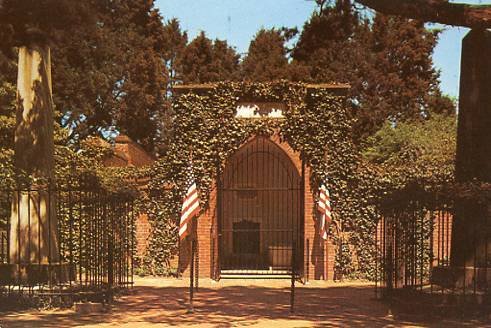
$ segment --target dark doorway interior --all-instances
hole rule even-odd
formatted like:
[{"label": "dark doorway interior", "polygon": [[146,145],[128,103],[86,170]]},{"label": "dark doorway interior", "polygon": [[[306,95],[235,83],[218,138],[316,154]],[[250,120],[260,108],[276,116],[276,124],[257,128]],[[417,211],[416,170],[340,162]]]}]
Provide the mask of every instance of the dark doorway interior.
[{"label": "dark doorway interior", "polygon": [[295,249],[296,263],[301,263],[302,247],[302,204],[303,200],[301,191],[302,181],[300,174],[286,153],[278,146],[267,138],[257,137],[245,145],[230,158],[221,178],[221,183],[219,189],[220,196],[219,215],[220,242],[219,255],[221,273],[244,274],[286,274],[291,270],[292,256]]}]

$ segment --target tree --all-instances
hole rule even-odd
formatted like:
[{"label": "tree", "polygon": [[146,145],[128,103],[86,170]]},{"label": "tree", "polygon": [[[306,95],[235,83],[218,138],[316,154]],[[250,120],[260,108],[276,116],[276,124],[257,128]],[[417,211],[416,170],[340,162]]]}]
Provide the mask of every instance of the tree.
[{"label": "tree", "polygon": [[369,22],[361,18],[357,12],[352,9],[350,1],[337,1],[334,5],[330,4],[324,8],[322,12],[314,12],[309,20],[305,24],[302,32],[292,54],[294,65],[302,65],[307,68],[308,73],[305,79],[312,82],[336,82],[347,83],[351,85],[350,95],[354,112],[359,121],[359,128],[355,130],[361,135],[368,134],[377,130],[374,128],[368,128],[365,117],[365,101],[367,83],[373,74],[373,63],[374,57],[370,50],[371,32]]},{"label": "tree", "polygon": [[75,26],[88,25],[94,21],[91,18],[92,12],[91,10],[93,1],[61,0],[0,0],[0,47],[3,53],[12,54],[12,47],[25,46],[31,44],[32,42],[47,43],[54,40],[55,33],[63,30],[69,27]]},{"label": "tree", "polygon": [[383,180],[390,181],[393,185],[389,188],[400,188],[415,183],[421,186],[436,187],[445,185],[454,180],[454,167],[456,150],[457,128],[457,123],[454,116],[436,114],[424,121],[413,121],[403,122],[397,125],[386,122],[381,129],[367,139],[365,146],[362,152],[363,157],[378,169],[375,169]]},{"label": "tree", "polygon": [[287,50],[285,46],[286,39],[281,30],[273,29],[268,30],[262,29],[259,30],[250,44],[248,52],[242,63],[242,73],[245,80],[262,82],[280,79],[285,79],[289,77],[288,66]]},{"label": "tree", "polygon": [[167,75],[165,64],[165,54],[170,46],[167,42],[162,20],[157,10],[153,6],[153,0],[122,1],[28,0],[3,0],[0,4],[0,38],[4,55],[13,58],[16,54],[11,50],[15,47],[33,42],[49,43],[52,49],[53,67],[54,101],[58,115],[56,120],[72,130],[71,141],[77,144],[85,137],[96,134],[106,137],[110,136],[112,131],[125,133],[144,146],[148,150],[152,150],[160,123],[161,111],[165,110]]},{"label": "tree", "polygon": [[229,46],[226,41],[216,40],[213,42],[202,32],[190,43],[189,43],[183,52],[181,61],[182,75],[182,83],[203,83],[230,80],[237,80],[239,72],[239,56],[234,49]]},{"label": "tree", "polygon": [[76,140],[82,139],[89,135],[98,134],[107,137],[109,132],[115,130],[126,134],[139,143],[148,150],[153,150],[155,139],[159,124],[160,112],[164,107],[167,74],[163,57],[165,46],[163,24],[157,10],[153,8],[153,1],[140,0],[134,1],[97,2],[94,8],[97,25],[95,29],[78,26],[61,34],[54,48],[54,68],[53,72],[55,87],[55,104],[63,116],[62,123],[73,130],[72,138]]},{"label": "tree", "polygon": [[411,119],[424,119],[430,115],[430,111],[450,113],[454,111],[454,104],[441,94],[438,81],[438,72],[434,69],[431,56],[439,33],[426,30],[421,22],[406,19],[390,17],[378,14],[371,20],[365,19],[352,8],[350,1],[338,0],[335,5],[328,6],[320,13],[314,13],[305,26],[293,54],[294,61],[302,63],[310,69],[310,80],[318,82],[345,82],[351,85],[351,96],[354,113],[357,119],[357,137],[366,136],[376,132],[388,118],[393,121]]},{"label": "tree", "polygon": [[[439,87],[438,74],[433,65],[432,54],[438,38],[438,31],[430,31],[425,29],[424,24],[420,21],[406,19],[377,13],[372,26],[372,34],[371,51],[374,55],[374,74],[366,89],[367,95],[367,107],[376,109],[382,114],[380,118],[388,118],[394,121],[409,119],[421,119],[429,116],[431,111],[451,113],[454,109],[453,104],[448,102],[441,94]],[[378,126],[381,122],[375,117],[374,126]]]},{"label": "tree", "polygon": [[[13,60],[3,57],[0,61],[0,179],[3,183],[4,186],[9,186],[13,181],[13,154],[14,144],[15,114],[15,108],[16,92],[15,81],[17,69],[17,65]],[[0,57],[2,57],[1,52]]]},{"label": "tree", "polygon": [[166,23],[163,30],[164,44],[163,58],[164,58],[168,74],[169,87],[168,90],[170,93],[172,86],[176,83],[181,82],[182,63],[183,53],[188,42],[188,38],[187,33],[182,31],[178,19],[172,19]]},{"label": "tree", "polygon": [[1,134],[0,145],[2,156],[2,164],[11,161],[4,156],[11,156],[13,145],[15,125],[15,108],[17,69],[17,56],[19,47],[30,47],[36,44],[43,46],[56,42],[58,35],[67,28],[78,26],[92,27],[95,21],[91,19],[92,7],[92,1],[60,0],[42,0],[38,1],[26,0],[0,0],[0,130]]}]

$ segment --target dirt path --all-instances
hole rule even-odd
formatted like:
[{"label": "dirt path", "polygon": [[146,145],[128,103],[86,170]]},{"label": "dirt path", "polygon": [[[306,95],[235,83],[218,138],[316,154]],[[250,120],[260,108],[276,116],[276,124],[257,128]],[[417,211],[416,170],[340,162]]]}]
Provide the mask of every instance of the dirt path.
[{"label": "dirt path", "polygon": [[464,326],[476,327],[477,323],[467,322],[422,322],[413,317],[411,319],[387,316],[387,307],[374,299],[374,290],[372,285],[364,283],[340,283],[312,282],[307,286],[300,285],[296,290],[296,314],[289,314],[289,282],[285,280],[223,280],[217,283],[209,280],[202,280],[195,301],[195,312],[187,315],[188,279],[139,278],[131,294],[118,299],[108,313],[84,315],[77,314],[73,310],[53,311],[40,311],[0,313],[0,327],[151,327],[185,326],[190,327],[235,327],[239,326],[256,327],[423,327],[433,326],[458,327]]}]

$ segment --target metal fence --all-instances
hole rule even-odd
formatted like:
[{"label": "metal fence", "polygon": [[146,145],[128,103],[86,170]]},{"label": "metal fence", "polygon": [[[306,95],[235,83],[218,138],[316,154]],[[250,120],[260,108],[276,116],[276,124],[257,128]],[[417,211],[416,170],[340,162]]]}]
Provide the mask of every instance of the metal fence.
[{"label": "metal fence", "polygon": [[430,312],[436,310],[442,314],[458,314],[483,313],[491,309],[491,244],[491,223],[485,206],[475,204],[459,205],[455,206],[452,202],[436,206],[414,201],[404,205],[383,209],[377,228],[375,237],[376,253],[376,295],[390,301],[394,306],[405,305],[407,310]]},{"label": "metal fence", "polygon": [[8,245],[8,234],[6,229],[7,227],[5,224],[4,229],[0,229],[0,264],[5,263],[7,263]]},{"label": "metal fence", "polygon": [[218,273],[222,275],[290,275],[292,271],[292,258],[295,258],[295,271],[298,272],[302,262],[302,239],[303,208],[302,177],[284,151],[265,137],[257,137],[248,143],[231,157],[219,178],[217,202],[218,230],[217,241],[211,238],[218,247],[217,259]]},{"label": "metal fence", "polygon": [[114,290],[133,285],[133,255],[135,246],[133,198],[130,194],[112,193],[100,190],[71,190],[27,189],[25,190],[8,190],[0,191],[0,221],[3,225],[0,229],[0,296],[47,297],[57,296],[66,297],[72,301],[83,299],[109,300]]}]

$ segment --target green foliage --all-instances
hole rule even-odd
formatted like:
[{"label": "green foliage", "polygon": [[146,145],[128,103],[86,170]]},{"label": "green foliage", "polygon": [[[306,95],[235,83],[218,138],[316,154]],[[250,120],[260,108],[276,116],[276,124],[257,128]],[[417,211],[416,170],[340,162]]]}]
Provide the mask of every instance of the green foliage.
[{"label": "green foliage", "polygon": [[[373,271],[368,246],[372,241],[376,219],[374,209],[368,205],[371,200],[366,191],[365,176],[359,174],[361,164],[359,154],[351,139],[353,119],[343,97],[335,96],[328,90],[318,89],[308,93],[304,84],[283,82],[269,83],[221,83],[215,88],[202,93],[185,93],[175,99],[173,107],[174,136],[168,153],[151,170],[152,177],[150,190],[167,190],[164,201],[158,201],[160,196],[154,196],[149,214],[153,227],[160,231],[152,236],[146,264],[155,266],[154,271],[165,271],[171,256],[176,255],[177,238],[176,225],[190,162],[191,160],[201,199],[207,208],[213,181],[218,171],[223,170],[227,158],[250,138],[257,135],[270,136],[276,133],[300,153],[303,159],[311,167],[311,180],[313,196],[317,197],[317,188],[321,181],[326,181],[331,191],[335,224],[341,228],[341,232],[350,231],[350,239],[345,241],[356,245],[355,251],[360,258],[358,267],[349,270],[343,274],[360,274],[367,277]],[[239,99],[253,99],[257,101],[281,101],[286,103],[285,119],[243,119],[234,117]],[[333,234],[337,243],[341,241],[340,234]],[[352,258],[345,254],[338,259]],[[311,213],[312,217],[305,220],[313,220],[315,213]]]},{"label": "green foliage", "polygon": [[6,181],[11,178],[6,174],[9,172],[8,166],[12,165],[11,160],[14,139],[15,115],[16,93],[16,85],[17,67],[16,62],[4,56],[0,53],[0,181]]},{"label": "green foliage", "polygon": [[342,279],[344,277],[348,277],[353,274],[356,269],[353,264],[353,255],[348,243],[343,240],[339,244],[339,248],[335,256],[335,263],[334,268],[338,279]]},{"label": "green foliage", "polygon": [[32,43],[42,43],[49,42],[56,39],[56,34],[71,27],[93,24],[92,13],[91,8],[94,1],[62,0],[41,0],[37,1],[27,0],[4,0],[0,2],[0,52],[7,54],[13,54],[12,48],[15,47],[28,45]]},{"label": "green foliage", "polygon": [[357,119],[355,133],[357,142],[376,132],[386,120],[401,121],[409,119],[422,119],[434,113],[455,113],[455,105],[446,97],[442,96],[439,86],[438,73],[433,66],[432,53],[438,39],[438,31],[427,30],[421,22],[376,13],[374,17],[363,17],[363,11],[358,11],[351,5],[349,0],[323,2],[323,10],[314,13],[306,23],[292,54],[293,60],[292,64],[307,72],[305,76],[300,75],[296,77],[304,81],[323,82],[333,81],[350,83],[351,87],[350,96],[354,114]]},{"label": "green foliage", "polygon": [[143,193],[138,202],[138,207],[141,213],[146,213],[152,223],[152,238],[150,238],[147,253],[141,258],[137,259],[138,267],[142,274],[151,273],[154,275],[170,275],[173,269],[170,265],[170,261],[177,252],[177,237],[178,233],[177,228],[176,215],[179,211],[181,203],[176,199],[179,199],[177,190],[171,189],[164,185],[161,190],[151,189],[149,193]]},{"label": "green foliage", "polygon": [[[163,58],[163,50],[165,46],[162,20],[152,1],[143,0],[127,1],[27,0],[4,0],[0,6],[0,75],[4,74],[4,60],[15,57],[15,46],[28,46],[32,43],[50,44],[52,57],[54,101],[58,114],[58,123],[71,128],[70,140],[76,142],[90,135],[105,135],[116,128],[129,136],[148,150],[153,150],[154,145],[160,125],[159,119],[165,109],[166,70]],[[9,80],[13,83],[15,77]]]},{"label": "green foliage", "polygon": [[435,115],[425,121],[407,122],[395,124],[388,122],[375,134],[367,139],[367,144],[362,153],[365,159],[378,166],[383,173],[383,177],[390,180],[392,184],[392,189],[400,189],[412,183],[424,187],[433,188],[454,182],[454,172],[456,145],[456,136],[457,126],[456,117],[452,115]]},{"label": "green foliage", "polygon": [[11,83],[5,80],[0,80],[0,179],[3,184],[7,185],[13,181],[13,143],[14,139],[13,136],[15,124],[15,86]]},{"label": "green foliage", "polygon": [[226,41],[218,40],[213,41],[206,37],[205,33],[201,32],[195,39],[190,42],[182,52],[179,62],[182,70],[181,74],[181,78],[184,83],[201,83],[234,80],[238,79],[239,67],[239,56],[234,49],[229,46]]},{"label": "green foliage", "polygon": [[106,132],[115,130],[124,133],[148,150],[153,150],[157,133],[160,128],[160,118],[165,110],[166,68],[164,64],[163,51],[165,44],[163,37],[163,24],[157,10],[153,8],[153,1],[140,0],[136,1],[113,1],[95,2],[91,8],[97,21],[96,25],[78,25],[69,27],[58,35],[58,39],[52,48],[53,64],[54,101],[63,118],[60,122],[72,129],[71,139],[77,141],[91,135],[105,135]]},{"label": "green foliage", "polygon": [[241,64],[242,73],[245,80],[266,82],[281,79],[285,79],[289,77],[288,66],[287,50],[285,46],[286,39],[281,30],[273,29],[268,30],[262,29],[258,31],[254,38],[251,42],[249,48],[248,53]]}]

